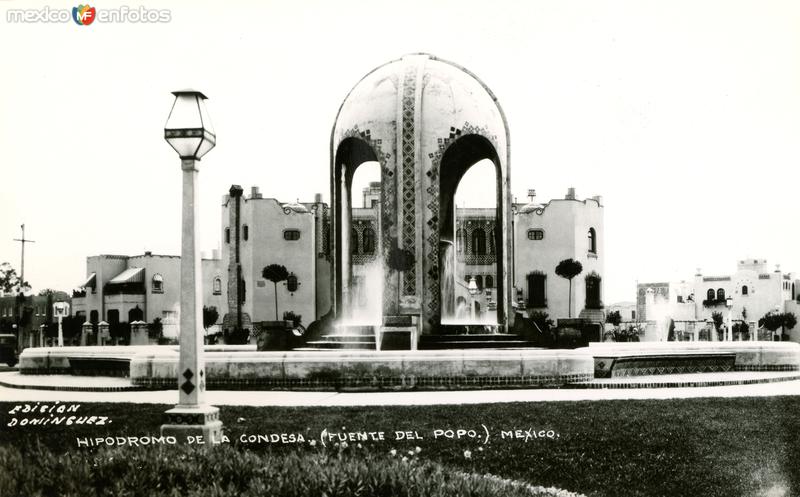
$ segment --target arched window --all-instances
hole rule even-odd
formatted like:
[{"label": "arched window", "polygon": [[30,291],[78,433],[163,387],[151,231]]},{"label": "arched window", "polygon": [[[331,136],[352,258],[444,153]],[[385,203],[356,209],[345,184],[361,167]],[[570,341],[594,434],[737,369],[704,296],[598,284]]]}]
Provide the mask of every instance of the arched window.
[{"label": "arched window", "polygon": [[296,292],[298,289],[299,284],[297,276],[292,272],[293,273],[290,273],[287,279],[286,286],[288,291],[292,293]]},{"label": "arched window", "polygon": [[472,254],[479,255],[486,255],[486,235],[482,228],[476,228],[472,233]]},{"label": "arched window", "polygon": [[97,324],[99,321],[99,312],[96,310],[91,310],[90,313],[90,317],[89,322],[93,324]]},{"label": "arched window", "polygon": [[363,239],[362,243],[363,247],[363,253],[368,254],[373,254],[375,250],[375,231],[370,227],[368,227],[363,230],[362,237]]},{"label": "arched window", "polygon": [[225,229],[225,243],[228,244],[230,243],[230,229],[231,228],[227,227]]},{"label": "arched window", "polygon": [[129,310],[128,315],[128,323],[131,323],[135,321],[143,321],[144,315],[143,311],[137,306],[134,308]]},{"label": "arched window", "polygon": [[157,274],[153,276],[152,281],[152,293],[163,293],[163,277],[159,274]]},{"label": "arched window", "polygon": [[707,300],[711,301],[715,300],[715,291],[712,289],[708,289],[707,292]]},{"label": "arched window", "polygon": [[492,275],[487,275],[485,279],[485,282],[486,288],[494,288],[494,279]]},{"label": "arched window", "polygon": [[222,285],[221,278],[219,277],[215,277],[213,281],[213,294],[216,295],[220,295],[221,293]]},{"label": "arched window", "polygon": [[721,302],[724,301],[725,301],[726,297],[725,298],[725,293],[724,289],[720,288],[719,288],[716,293],[717,300]]},{"label": "arched window", "polygon": [[588,231],[589,252],[595,254],[597,253],[597,238],[595,229],[591,226]]},{"label": "arched window", "polygon": [[470,281],[472,277],[471,275],[465,275],[465,282],[468,284]]},{"label": "arched window", "polygon": [[741,290],[741,294],[744,295],[748,295],[749,290],[747,285],[743,285]]},{"label": "arched window", "polygon": [[351,245],[351,254],[355,255],[359,253],[359,241],[357,229],[353,228],[351,230],[351,237],[350,241]]},{"label": "arched window", "polygon": [[591,273],[585,277],[586,297],[586,302],[585,307],[588,309],[599,309],[603,307],[601,297],[601,277],[595,273]]},{"label": "arched window", "polygon": [[458,228],[457,230],[456,239],[456,249],[458,253],[462,253],[464,249],[463,249],[465,242],[464,236],[464,232],[462,228]]},{"label": "arched window", "polygon": [[495,254],[496,252],[496,243],[497,229],[495,225],[490,231],[490,238],[488,246],[489,250],[489,254]]},{"label": "arched window", "polygon": [[243,225],[243,240],[246,241],[249,239],[249,229],[248,225]]},{"label": "arched window", "polygon": [[479,275],[477,275],[476,277],[475,275],[476,284],[479,290],[482,290],[483,288],[483,276]]}]

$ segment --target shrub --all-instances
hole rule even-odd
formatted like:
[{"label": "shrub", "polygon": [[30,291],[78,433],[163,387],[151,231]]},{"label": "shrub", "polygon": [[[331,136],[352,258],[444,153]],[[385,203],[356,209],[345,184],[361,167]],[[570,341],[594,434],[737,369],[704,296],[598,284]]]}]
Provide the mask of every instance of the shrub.
[{"label": "shrub", "polygon": [[56,455],[46,449],[34,449],[34,465],[14,447],[0,447],[0,486],[7,496],[51,495],[110,496],[207,496],[234,495],[243,497],[272,495],[291,496],[323,495],[344,497],[362,495],[398,495],[434,497],[455,495],[470,496],[527,496],[576,495],[554,489],[546,489],[496,477],[464,473],[437,463],[422,461],[414,457],[392,457],[349,448],[344,444],[334,448],[292,452],[280,455],[269,453],[259,454],[222,445],[209,452],[195,446],[156,446],[101,449],[94,453],[71,452],[65,455]]}]

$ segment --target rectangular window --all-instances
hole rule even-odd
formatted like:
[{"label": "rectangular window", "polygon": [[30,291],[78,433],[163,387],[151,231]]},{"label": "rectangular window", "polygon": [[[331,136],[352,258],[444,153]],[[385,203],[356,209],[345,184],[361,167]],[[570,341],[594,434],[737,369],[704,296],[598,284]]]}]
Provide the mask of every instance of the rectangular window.
[{"label": "rectangular window", "polygon": [[543,230],[539,229],[530,229],[532,230],[528,230],[528,239],[531,240],[542,240],[544,235],[544,234]]},{"label": "rectangular window", "polygon": [[528,291],[528,307],[534,308],[547,306],[546,299],[546,274],[539,272],[535,272],[527,275]]},{"label": "rectangular window", "polygon": [[284,230],[283,235],[284,239],[288,241],[294,241],[299,240],[300,236],[300,231],[295,229],[286,229],[288,230]]}]

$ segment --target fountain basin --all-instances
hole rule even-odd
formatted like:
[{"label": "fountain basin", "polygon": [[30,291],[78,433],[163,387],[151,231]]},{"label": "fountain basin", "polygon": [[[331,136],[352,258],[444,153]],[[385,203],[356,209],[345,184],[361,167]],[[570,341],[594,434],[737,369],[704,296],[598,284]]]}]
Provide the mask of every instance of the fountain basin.
[{"label": "fountain basin", "polygon": [[[594,359],[584,351],[567,350],[513,349],[390,351],[339,350],[300,352],[258,352],[251,346],[238,346],[233,350],[210,350],[207,345],[205,353],[207,388],[254,390],[262,389],[361,390],[438,389],[524,387],[560,387],[570,383],[590,380],[593,376]],[[129,362],[129,374],[132,385],[147,388],[176,388],[178,375],[178,348],[173,346],[143,346],[139,347],[83,347],[26,349],[21,356],[20,369],[21,374],[70,374],[70,360],[88,354],[98,358],[113,356]]]}]

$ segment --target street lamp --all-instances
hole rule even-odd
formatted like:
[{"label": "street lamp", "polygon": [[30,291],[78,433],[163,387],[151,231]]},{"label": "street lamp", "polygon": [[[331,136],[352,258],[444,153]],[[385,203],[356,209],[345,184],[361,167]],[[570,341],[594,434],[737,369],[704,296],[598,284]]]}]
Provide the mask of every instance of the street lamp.
[{"label": "street lamp", "polygon": [[209,447],[220,441],[222,428],[218,408],[205,404],[205,388],[206,382],[203,356],[201,260],[199,254],[197,238],[199,220],[198,171],[197,162],[216,145],[216,137],[205,105],[206,95],[192,89],[173,92],[175,99],[164,129],[164,138],[179,155],[183,173],[182,216],[181,283],[180,325],[178,381],[179,389],[179,404],[166,412],[166,422],[161,428],[162,436],[172,435],[186,443],[188,438],[202,435],[204,443]]},{"label": "street lamp", "polygon": [[733,336],[731,324],[732,322],[732,312],[733,300],[731,296],[728,296],[726,300],[726,306],[728,309],[727,324],[726,339],[729,341],[733,341]]},{"label": "street lamp", "polygon": [[471,297],[471,318],[473,322],[476,320],[475,305],[475,296],[478,292],[478,288],[477,283],[475,277],[471,277],[467,287],[469,293]]},{"label": "street lamp", "polygon": [[59,301],[53,304],[53,312],[58,321],[58,347],[64,347],[63,339],[62,318],[69,315],[70,306],[69,303]]},{"label": "street lamp", "polygon": [[101,320],[98,324],[97,345],[105,345],[105,341],[110,337],[109,331],[110,327],[109,323]]}]

